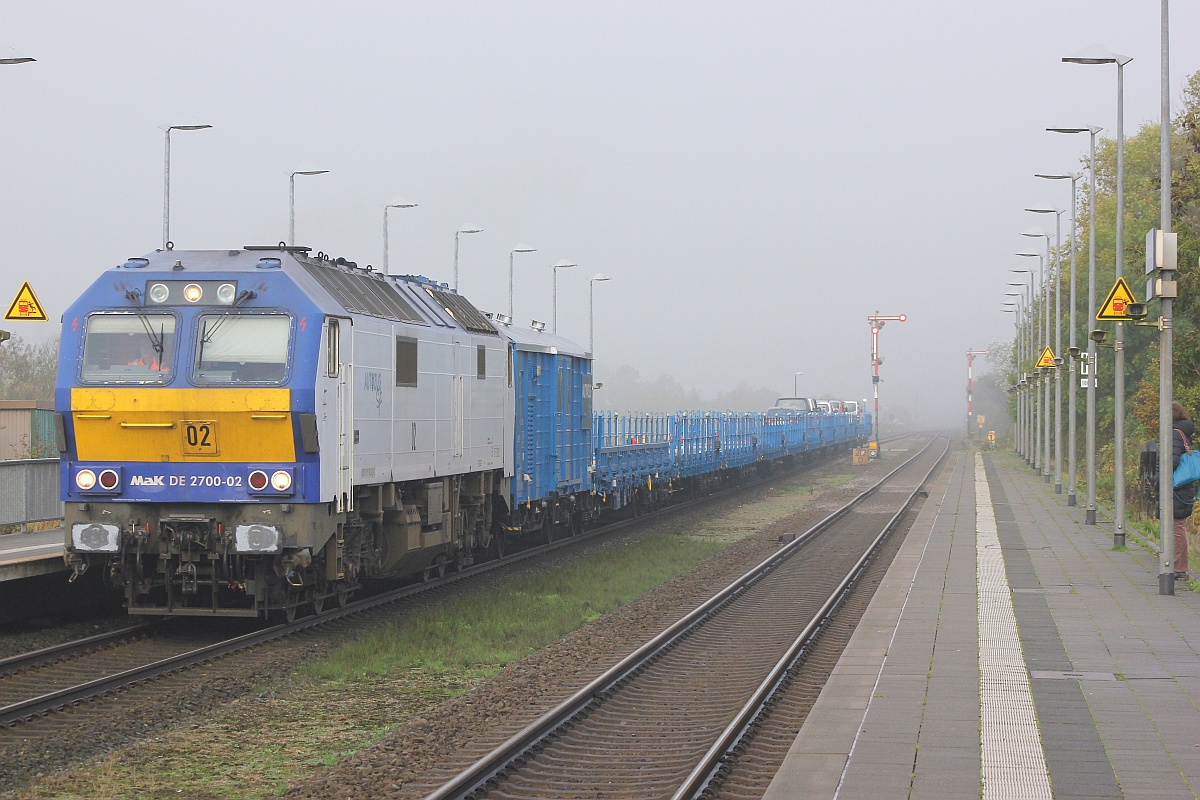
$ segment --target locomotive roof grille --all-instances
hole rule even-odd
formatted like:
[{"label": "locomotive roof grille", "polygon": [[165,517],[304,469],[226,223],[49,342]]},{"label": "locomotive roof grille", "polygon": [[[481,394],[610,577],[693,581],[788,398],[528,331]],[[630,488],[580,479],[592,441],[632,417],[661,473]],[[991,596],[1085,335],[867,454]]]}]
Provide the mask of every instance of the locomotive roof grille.
[{"label": "locomotive roof grille", "polygon": [[440,291],[425,285],[425,289],[434,300],[441,305],[443,309],[465,329],[471,332],[485,335],[498,336],[497,332],[484,315],[465,298],[455,293]]},{"label": "locomotive roof grille", "polygon": [[387,280],[373,276],[365,271],[355,271],[325,262],[293,254],[296,259],[347,311],[385,319],[423,325],[428,324],[395,289]]}]

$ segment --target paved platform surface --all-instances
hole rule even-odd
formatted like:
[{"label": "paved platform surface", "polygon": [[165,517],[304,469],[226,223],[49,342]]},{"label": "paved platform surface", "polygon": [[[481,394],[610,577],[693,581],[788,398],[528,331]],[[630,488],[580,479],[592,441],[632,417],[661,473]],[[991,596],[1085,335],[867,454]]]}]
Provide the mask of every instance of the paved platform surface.
[{"label": "paved platform surface", "polygon": [[51,530],[27,533],[17,533],[0,535],[0,581],[12,580],[67,570],[63,560],[64,546],[64,536],[62,527]]},{"label": "paved platform surface", "polygon": [[[1175,597],[1158,595],[1157,555],[1132,543],[1127,551],[1112,550],[1112,524],[1085,525],[1083,508],[1070,506],[1012,453],[952,453],[886,577],[765,797],[771,800],[811,798],[1193,798],[1200,793],[1200,597],[1177,580]],[[1005,607],[1013,635],[1011,648],[999,636]],[[988,583],[988,564],[996,565],[1001,583]],[[1015,668],[995,667],[996,659],[1010,658]],[[1032,707],[1028,726],[1020,725],[1024,707]]]}]

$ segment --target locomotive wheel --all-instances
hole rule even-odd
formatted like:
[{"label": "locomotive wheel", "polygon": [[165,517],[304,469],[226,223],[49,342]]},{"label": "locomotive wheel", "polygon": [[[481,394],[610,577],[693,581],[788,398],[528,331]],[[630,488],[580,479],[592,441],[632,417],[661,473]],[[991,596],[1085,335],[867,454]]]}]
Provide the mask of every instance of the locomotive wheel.
[{"label": "locomotive wheel", "polygon": [[496,558],[501,559],[505,557],[507,549],[504,532],[498,531],[493,535],[492,539],[491,548]]},{"label": "locomotive wheel", "polygon": [[323,611],[326,599],[325,595],[314,593],[312,600],[312,604],[315,614],[320,615]]},{"label": "locomotive wheel", "polygon": [[336,590],[335,596],[336,602],[339,608],[344,608],[348,605],[351,591],[346,585],[339,585]]},{"label": "locomotive wheel", "polygon": [[555,533],[555,522],[551,519],[547,519],[543,524],[544,540],[545,544],[549,544],[554,541]]}]

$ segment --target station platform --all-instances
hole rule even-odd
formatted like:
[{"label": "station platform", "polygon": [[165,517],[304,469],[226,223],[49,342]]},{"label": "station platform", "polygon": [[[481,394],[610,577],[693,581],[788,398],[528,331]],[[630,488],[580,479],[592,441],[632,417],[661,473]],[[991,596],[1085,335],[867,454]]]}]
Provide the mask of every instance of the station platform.
[{"label": "station platform", "polygon": [[66,571],[66,566],[63,559],[64,549],[64,534],[62,527],[44,531],[0,535],[0,582]]},{"label": "station platform", "polygon": [[765,796],[769,800],[804,798],[1195,798],[1200,788],[1200,594],[1176,580],[1176,596],[1158,595],[1157,555],[1132,543],[1126,552],[1112,549],[1112,524],[1085,525],[1083,506],[1072,507],[1013,453],[952,453],[884,580]]}]

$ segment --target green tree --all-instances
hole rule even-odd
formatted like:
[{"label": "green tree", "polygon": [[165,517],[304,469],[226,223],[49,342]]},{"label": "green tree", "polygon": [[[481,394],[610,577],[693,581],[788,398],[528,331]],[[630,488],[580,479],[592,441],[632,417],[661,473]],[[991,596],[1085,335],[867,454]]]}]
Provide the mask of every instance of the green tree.
[{"label": "green tree", "polygon": [[59,348],[57,339],[34,343],[15,335],[10,340],[0,345],[0,400],[23,400],[53,402]]},{"label": "green tree", "polygon": [[[1173,397],[1194,412],[1200,409],[1200,276],[1196,267],[1200,249],[1200,71],[1187,78],[1182,106],[1172,122],[1171,143],[1172,229],[1178,234],[1179,296],[1174,304]],[[1144,292],[1145,232],[1159,226],[1160,158],[1160,125],[1147,123],[1125,141],[1124,275],[1136,295]],[[1125,324],[1127,487],[1135,488],[1136,456],[1142,442],[1157,438],[1159,337],[1156,328]],[[1116,141],[1104,138],[1097,147],[1096,252],[1096,297],[1099,304],[1115,281]],[[1111,492],[1114,408],[1111,392],[1115,351],[1105,347],[1099,354],[1100,392],[1097,397],[1098,467],[1101,494],[1107,486]],[[1078,269],[1084,276],[1088,259],[1088,221],[1092,212],[1085,201],[1076,232]],[[1097,327],[1109,328],[1111,343],[1113,323],[1097,323],[1086,318],[1086,277],[1078,297],[1077,319],[1085,321],[1076,335],[1082,343],[1087,330]],[[1070,286],[1064,274],[1059,285],[1065,299]],[[1158,303],[1150,304],[1150,320],[1159,316]],[[1079,419],[1083,419],[1084,392],[1079,393]],[[1064,308],[1064,342],[1068,338]],[[1064,244],[1063,261],[1070,259]]]}]

